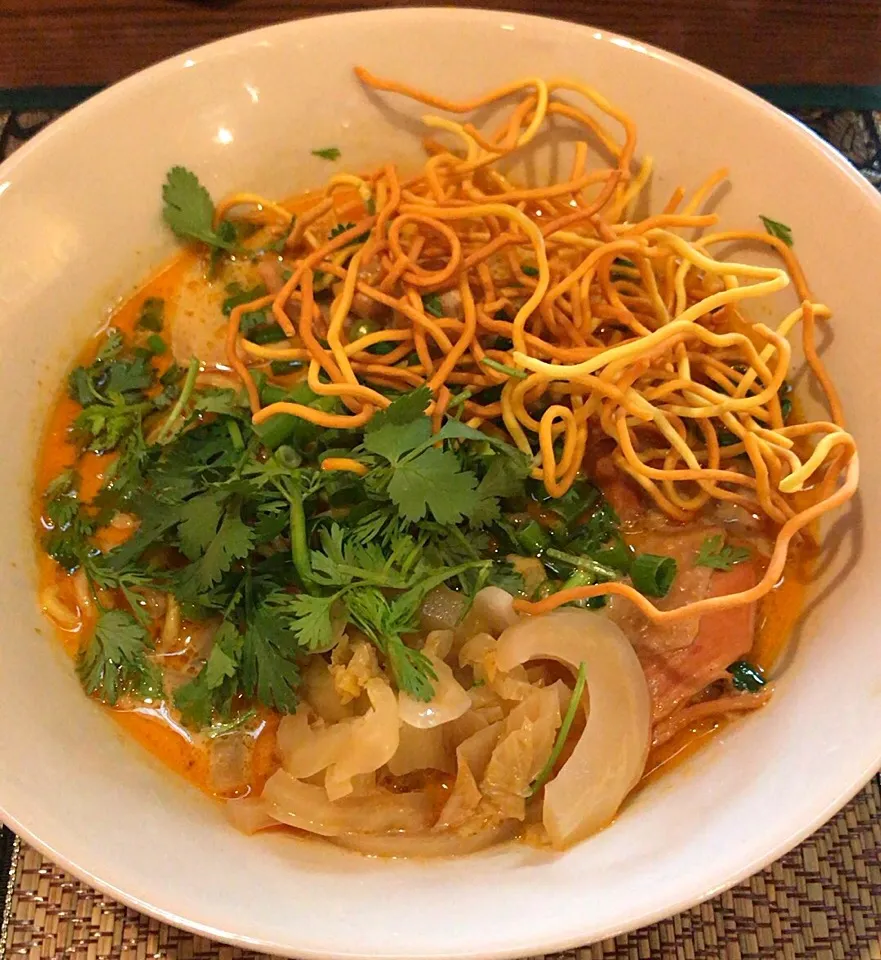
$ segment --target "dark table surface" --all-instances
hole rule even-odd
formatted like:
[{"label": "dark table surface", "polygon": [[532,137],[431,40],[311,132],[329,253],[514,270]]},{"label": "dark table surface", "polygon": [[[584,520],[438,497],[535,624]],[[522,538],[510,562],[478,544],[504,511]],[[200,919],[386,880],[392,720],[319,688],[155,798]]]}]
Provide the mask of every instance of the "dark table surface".
[{"label": "dark table surface", "polygon": [[[743,84],[881,85],[881,3],[876,0],[628,0],[624,3],[607,0],[484,0],[472,5],[528,11],[583,22],[648,41],[699,62]],[[340,0],[51,0],[0,0],[0,88],[52,87],[107,84],[167,56],[217,38],[273,22],[353,8],[356,4]],[[408,5],[405,0],[370,0],[360,6]]]}]

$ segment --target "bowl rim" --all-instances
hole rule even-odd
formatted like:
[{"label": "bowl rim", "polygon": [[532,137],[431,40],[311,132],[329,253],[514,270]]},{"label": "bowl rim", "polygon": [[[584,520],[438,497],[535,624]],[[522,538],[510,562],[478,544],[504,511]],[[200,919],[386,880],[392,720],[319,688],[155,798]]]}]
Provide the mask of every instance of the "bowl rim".
[{"label": "bowl rim", "polygon": [[[615,43],[687,74],[702,86],[711,86],[781,124],[809,150],[821,155],[860,191],[865,201],[881,212],[881,195],[851,163],[810,128],[746,88],[697,63],[653,45],[615,32],[568,19],[500,9],[446,7],[427,5],[336,12],[290,19],[230,35],[186,50],[148,66],[98,92],[60,116],[0,164],[0,196],[6,190],[16,170],[58,136],[80,128],[111,105],[160,78],[191,66],[199,60],[223,55],[240,47],[249,47],[278,34],[325,21],[341,24],[374,20],[406,21],[414,19],[467,20],[496,24],[502,17],[541,29],[543,24],[556,23],[590,34],[596,42]],[[770,849],[733,871],[714,887],[660,897],[659,905],[624,922],[612,923],[580,935],[570,930],[553,939],[538,937],[515,948],[467,947],[447,955],[462,960],[476,956],[488,960],[511,960],[528,955],[565,951],[648,926],[717,896],[791,851],[842,809],[881,769],[881,750],[848,784],[824,796],[811,819],[777,839]],[[98,891],[143,914],[188,931],[230,945],[309,960],[328,960],[332,957],[364,958],[358,949],[330,954],[326,950],[302,949],[291,944],[238,933],[194,920],[131,894],[72,859],[33,832],[0,802],[0,819],[20,838],[59,866]],[[383,952],[383,960],[410,960],[409,953]]]}]

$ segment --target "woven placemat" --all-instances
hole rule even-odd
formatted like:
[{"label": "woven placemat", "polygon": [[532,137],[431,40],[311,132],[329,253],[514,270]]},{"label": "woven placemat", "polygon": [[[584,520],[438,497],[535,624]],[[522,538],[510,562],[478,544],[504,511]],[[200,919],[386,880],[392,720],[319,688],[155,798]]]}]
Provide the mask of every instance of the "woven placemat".
[{"label": "woven placemat", "polygon": [[[818,833],[771,867],[709,902],[656,925],[566,954],[554,955],[553,960],[711,960],[744,960],[779,957],[789,960],[881,960],[881,779],[876,778],[861,794]],[[228,960],[261,956],[204,939],[139,914],[93,891],[22,843],[16,864],[7,932],[6,957],[50,958],[62,956],[78,960],[109,958],[125,960]]]},{"label": "woven placemat", "polygon": [[[569,953],[555,955],[547,960],[749,960],[779,957],[785,960],[881,960],[881,777],[874,779],[843,811],[802,845],[770,867],[717,898],[653,926]],[[4,908],[0,930],[0,960],[21,956],[33,960],[63,957],[73,960],[228,960],[261,957],[257,954],[226,946],[169,926],[132,911],[81,883],[4,830],[0,837],[0,908]],[[881,112],[842,110],[795,111],[797,116],[845,153],[873,184],[881,188]],[[0,111],[0,160],[58,116],[58,111],[45,110]]]}]

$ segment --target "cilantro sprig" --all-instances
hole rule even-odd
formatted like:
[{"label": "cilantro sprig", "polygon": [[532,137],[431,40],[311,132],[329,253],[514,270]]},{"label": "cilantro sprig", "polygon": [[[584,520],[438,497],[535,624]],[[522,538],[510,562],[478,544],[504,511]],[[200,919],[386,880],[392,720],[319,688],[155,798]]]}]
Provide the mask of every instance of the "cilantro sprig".
[{"label": "cilantro sprig", "polygon": [[339,159],[341,155],[341,151],[336,147],[328,147],[324,148],[314,149],[311,151],[312,155],[329,161],[335,161]]},{"label": "cilantro sprig", "polygon": [[[244,393],[199,384],[196,358],[185,369],[174,363],[163,373],[148,340],[162,328],[160,305],[147,302],[132,335],[109,329],[95,360],[72,372],[68,391],[80,408],[73,431],[81,450],[109,454],[103,487],[91,501],[82,500],[77,465],[61,474],[44,493],[45,549],[68,570],[81,569],[100,609],[97,627],[84,644],[77,666],[86,690],[110,703],[147,696],[170,700],[185,724],[208,731],[232,729],[261,706],[284,713],[296,710],[303,663],[332,649],[346,628],[356,629],[372,643],[397,689],[424,701],[434,694],[433,665],[409,639],[419,631],[419,611],[428,592],[445,583],[471,597],[489,582],[525,595],[524,579],[504,557],[524,548],[505,539],[526,529],[511,518],[533,495],[532,462],[513,446],[448,417],[435,432],[427,412],[432,397],[426,386],[401,395],[359,431],[324,430],[284,413],[255,426]],[[610,580],[632,562],[620,542],[617,520],[595,488],[581,483],[569,496],[541,505],[560,520],[546,536],[566,550],[564,563],[547,550],[542,562],[563,565],[562,581],[585,564],[620,564],[603,570]],[[145,613],[144,591],[174,595],[187,623],[202,622],[213,635],[211,646],[184,683],[164,684],[153,649],[156,630]],[[317,395],[303,382],[286,388],[258,373],[255,378],[263,405],[286,400],[332,412],[339,409],[339,399]],[[135,516],[138,524],[126,541],[102,553],[95,537],[119,511]],[[365,476],[320,469],[325,455],[351,457],[367,467]],[[221,314],[260,295],[260,285],[228,287]],[[200,208],[203,228],[209,207],[200,193],[187,216]]]},{"label": "cilantro sprig", "polygon": [[230,252],[237,250],[235,225],[223,220],[216,230],[213,224],[214,216],[214,204],[208,191],[200,182],[196,174],[182,166],[174,166],[168,172],[162,192],[163,204],[163,219],[176,235],[183,240],[201,242],[211,247]]},{"label": "cilantro sprig", "polygon": [[750,550],[743,547],[729,545],[724,542],[724,537],[720,534],[707,537],[701,544],[695,564],[699,566],[703,566],[722,571],[728,571],[735,565],[747,561],[751,555]]}]

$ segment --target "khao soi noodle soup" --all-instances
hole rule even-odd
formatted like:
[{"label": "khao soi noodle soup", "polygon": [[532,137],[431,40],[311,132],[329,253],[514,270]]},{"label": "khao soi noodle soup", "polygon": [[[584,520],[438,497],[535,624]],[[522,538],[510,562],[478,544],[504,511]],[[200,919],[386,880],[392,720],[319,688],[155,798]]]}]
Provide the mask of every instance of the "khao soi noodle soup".
[{"label": "khao soi noodle soup", "polygon": [[[606,826],[642,777],[734,716],[761,708],[772,695],[768,674],[802,602],[821,516],[846,502],[857,488],[858,460],[835,390],[816,351],[816,328],[831,316],[807,287],[789,227],[764,215],[746,230],[717,232],[715,216],[702,212],[725,171],[691,192],[681,187],[650,217],[636,216],[653,164],[637,157],[633,122],[593,89],[571,80],[524,80],[463,104],[448,101],[357,70],[365,87],[428,104],[426,162],[412,177],[389,162],[380,169],[349,173],[337,147],[320,147],[329,179],[309,196],[285,204],[240,192],[215,205],[192,171],[175,166],[162,187],[164,218],[185,248],[121,307],[83,352],[52,412],[38,468],[41,605],[64,637],[87,695],[103,702],[135,737],[208,792],[227,800],[231,820],[246,832],[285,825],[370,854],[429,855],[472,851],[514,836],[562,849]],[[550,184],[526,188],[505,178],[498,163],[533,143],[557,117],[580,130],[571,167]],[[827,404],[820,419],[806,421],[793,409],[791,340],[796,341]],[[743,308],[790,285],[798,295],[798,309],[758,323]],[[748,241],[775,253],[778,266],[756,266],[717,257]],[[493,125],[475,128],[467,117],[489,103],[499,108]]]}]

